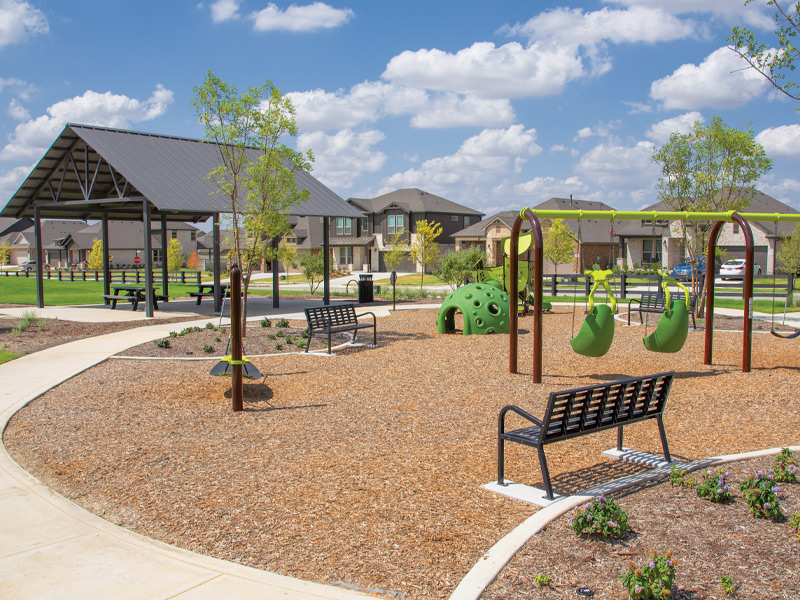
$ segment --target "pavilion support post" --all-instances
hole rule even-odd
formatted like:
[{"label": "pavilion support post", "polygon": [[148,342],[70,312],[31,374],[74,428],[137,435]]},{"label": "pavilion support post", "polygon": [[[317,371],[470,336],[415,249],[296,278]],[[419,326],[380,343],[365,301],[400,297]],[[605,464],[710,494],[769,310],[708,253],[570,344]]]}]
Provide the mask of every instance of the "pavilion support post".
[{"label": "pavilion support post", "polygon": [[162,260],[162,294],[168,298],[168,287],[169,267],[167,258],[168,254],[167,252],[168,248],[167,221],[167,217],[166,213],[161,213],[161,244],[162,252],[161,256]]},{"label": "pavilion support post", "polygon": [[37,305],[39,309],[44,308],[43,275],[44,268],[43,261],[41,219],[40,216],[40,210],[38,206],[34,206],[34,225],[35,247],[35,258],[37,267],[36,272]]},{"label": "pavilion support post", "polygon": [[[273,290],[272,296],[273,302],[273,308],[279,308],[280,303],[279,296],[279,263],[276,252],[272,261],[272,278],[273,282],[272,286]],[[276,251],[279,245],[279,240],[277,237],[272,239],[272,248]]]},{"label": "pavilion support post", "polygon": [[[104,290],[103,294],[107,296],[111,293],[110,289],[111,283],[110,260],[108,221],[108,211],[104,209],[101,227],[101,232],[103,251],[103,277],[104,281],[103,286]],[[106,304],[109,302],[106,299]]]},{"label": "pavilion support post", "polygon": [[143,201],[144,248],[145,276],[145,297],[146,317],[150,318],[154,317],[153,292],[153,257],[151,237],[151,227],[152,229],[151,215],[149,203],[146,198]]},{"label": "pavilion support post", "polygon": [[324,264],[323,287],[323,305],[330,305],[330,236],[329,217],[323,217],[323,260]]},{"label": "pavilion support post", "polygon": [[219,213],[213,213],[213,220],[212,233],[213,239],[213,270],[214,292],[214,313],[220,313],[222,306],[221,277],[221,265],[220,217]]}]

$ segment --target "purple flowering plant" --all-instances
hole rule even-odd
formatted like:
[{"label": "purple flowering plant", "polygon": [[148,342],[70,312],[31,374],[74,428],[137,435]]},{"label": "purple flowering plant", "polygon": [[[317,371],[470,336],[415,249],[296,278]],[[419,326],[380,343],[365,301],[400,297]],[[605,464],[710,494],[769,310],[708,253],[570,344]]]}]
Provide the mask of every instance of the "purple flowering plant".
[{"label": "purple flowering plant", "polygon": [[732,496],[729,490],[729,486],[727,479],[730,475],[729,471],[720,470],[715,473],[709,469],[705,472],[703,481],[697,489],[698,496],[705,498],[714,503],[725,503],[732,500]]},{"label": "purple flowering plant", "polygon": [[671,596],[671,591],[675,575],[675,567],[678,561],[673,561],[671,550],[662,556],[657,554],[655,550],[651,550],[650,555],[643,566],[637,566],[632,560],[629,564],[629,568],[619,579],[628,591],[630,600],[653,600],[666,598]]},{"label": "purple flowering plant", "polygon": [[789,448],[783,448],[776,458],[774,470],[775,481],[782,483],[796,483],[800,468],[797,461],[794,457]]},{"label": "purple flowering plant", "polygon": [[571,522],[571,526],[576,535],[589,534],[597,534],[605,538],[610,536],[618,538],[622,537],[629,528],[628,523],[627,512],[615,503],[613,499],[609,499],[602,496],[598,496],[575,510]]},{"label": "purple flowering plant", "polygon": [[743,497],[749,506],[754,517],[770,519],[775,521],[783,519],[784,515],[780,507],[778,495],[783,489],[777,484],[774,472],[772,468],[766,473],[759,471],[749,477],[739,485]]}]

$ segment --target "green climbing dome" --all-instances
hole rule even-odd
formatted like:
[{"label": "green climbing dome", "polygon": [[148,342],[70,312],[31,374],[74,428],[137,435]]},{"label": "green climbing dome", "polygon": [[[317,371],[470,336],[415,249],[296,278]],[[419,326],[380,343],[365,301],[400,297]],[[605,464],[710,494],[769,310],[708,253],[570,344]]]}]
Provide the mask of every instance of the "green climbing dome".
[{"label": "green climbing dome", "polygon": [[437,319],[437,329],[440,334],[455,330],[455,311],[460,311],[463,316],[463,334],[509,333],[509,297],[507,293],[492,285],[485,283],[474,283],[459,287],[446,298],[441,307]]}]

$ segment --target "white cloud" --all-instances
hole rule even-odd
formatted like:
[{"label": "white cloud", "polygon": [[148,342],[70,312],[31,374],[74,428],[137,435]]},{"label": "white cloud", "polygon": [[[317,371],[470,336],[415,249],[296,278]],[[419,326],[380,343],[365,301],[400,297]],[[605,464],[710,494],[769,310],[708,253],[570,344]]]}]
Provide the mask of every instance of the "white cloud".
[{"label": "white cloud", "polygon": [[512,189],[514,194],[518,196],[525,196],[531,198],[529,204],[533,205],[553,197],[560,197],[565,198],[572,194],[585,196],[589,191],[589,187],[578,177],[574,176],[562,179],[547,176],[545,177],[535,177],[530,180],[514,185]]},{"label": "white cloud", "polygon": [[16,99],[12,99],[9,105],[8,112],[9,116],[13,118],[18,121],[24,121],[30,119],[30,114]]},{"label": "white cloud", "polygon": [[669,139],[672,133],[685,134],[691,132],[694,123],[698,121],[702,122],[706,121],[698,111],[693,111],[675,117],[663,120],[653,124],[646,132],[646,136],[659,144],[665,144]]},{"label": "white cloud", "polygon": [[355,15],[351,9],[338,9],[322,2],[315,2],[308,5],[301,6],[293,4],[283,10],[271,2],[262,10],[251,13],[250,17],[254,23],[254,29],[258,31],[269,31],[282,30],[296,32],[313,31],[338,27],[346,23]]},{"label": "white cloud", "polygon": [[0,173],[0,198],[5,203],[5,199],[10,199],[13,194],[17,191],[22,183],[32,170],[35,165],[31,164],[26,166],[19,166],[14,168],[9,171]]},{"label": "white cloud", "polygon": [[800,125],[795,124],[771,128],[767,128],[756,135],[755,141],[764,146],[767,156],[774,158],[788,158],[795,159],[800,158]]},{"label": "white cloud", "polygon": [[646,103],[642,103],[633,101],[623,101],[623,104],[630,107],[629,114],[652,113],[653,109],[652,105]]},{"label": "white cloud", "polygon": [[423,49],[416,51],[405,51],[391,59],[382,75],[383,78],[396,84],[410,87],[465,94],[491,98],[539,97],[560,93],[568,82],[584,75],[584,70],[580,59],[572,49],[555,47],[544,50],[535,45],[525,49],[516,41],[499,47],[490,42],[479,42],[454,54],[435,49]]},{"label": "white cloud", "polygon": [[603,187],[622,190],[634,190],[652,187],[658,177],[659,169],[651,160],[654,149],[652,142],[641,141],[632,146],[623,146],[612,143],[604,143],[597,146],[582,156],[579,162],[576,166],[576,170],[588,180],[597,183]]},{"label": "white cloud", "polygon": [[742,24],[771,30],[773,24],[765,7],[759,3],[749,3],[727,0],[705,0],[701,2],[694,0],[670,0],[666,2],[662,0],[603,0],[607,3],[635,8],[639,7],[656,8],[675,15],[688,14],[709,13],[729,24]]},{"label": "white cloud", "polygon": [[421,128],[446,128],[464,126],[503,126],[513,122],[515,116],[510,101],[506,99],[484,99],[473,96],[461,97],[451,92],[437,97],[421,109],[411,120],[411,126]]},{"label": "white cloud", "polygon": [[0,47],[25,41],[33,35],[49,33],[49,25],[44,13],[32,6],[27,2],[16,0],[0,0]]},{"label": "white cloud", "polygon": [[385,136],[381,131],[371,130],[360,133],[356,133],[349,129],[343,129],[332,136],[320,131],[299,135],[297,141],[297,149],[304,151],[311,148],[315,156],[313,175],[332,188],[352,188],[356,179],[364,173],[380,171],[387,158],[384,153],[373,149],[374,146],[384,140]]},{"label": "white cloud", "polygon": [[575,136],[575,140],[585,139],[591,137],[609,137],[614,130],[619,128],[622,123],[619,119],[614,121],[608,122],[600,121],[596,126],[592,127],[587,126],[579,129]]},{"label": "white cloud", "polygon": [[653,100],[661,101],[665,109],[693,110],[706,107],[720,109],[736,108],[763,94],[770,85],[765,78],[752,69],[746,68],[748,64],[729,48],[723,47],[711,53],[700,65],[684,64],[670,75],[651,83],[650,95]]},{"label": "white cloud", "polygon": [[800,208],[800,202],[796,201],[800,194],[800,181],[793,178],[787,178],[779,179],[773,175],[768,175],[759,180],[758,189],[764,193],[769,195],[780,201],[790,205],[797,209]]},{"label": "white cloud", "polygon": [[210,5],[212,19],[214,23],[218,23],[230,20],[234,20],[239,18],[238,10],[239,6],[239,0],[217,0]]},{"label": "white cloud", "polygon": [[151,97],[144,101],[106,92],[101,94],[90,90],[79,96],[58,102],[49,107],[46,114],[19,124],[9,137],[10,141],[0,152],[0,160],[25,160],[39,158],[56,138],[66,123],[70,122],[111,127],[129,127],[132,123],[151,120],[163,114],[173,101],[173,93],[159,84]]}]

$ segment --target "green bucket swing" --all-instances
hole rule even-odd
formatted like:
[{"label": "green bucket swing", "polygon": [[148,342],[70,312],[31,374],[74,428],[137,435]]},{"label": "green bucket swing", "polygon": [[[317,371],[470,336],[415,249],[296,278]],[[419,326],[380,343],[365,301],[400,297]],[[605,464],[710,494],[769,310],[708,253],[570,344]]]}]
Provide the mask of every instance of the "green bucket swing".
[{"label": "green bucket swing", "polygon": [[[615,326],[614,314],[616,310],[616,301],[607,280],[614,272],[610,270],[600,270],[596,267],[590,271],[586,271],[586,275],[592,278],[593,284],[588,297],[589,304],[588,313],[577,335],[569,341],[575,352],[581,355],[591,357],[600,357],[607,353],[613,341]],[[596,289],[602,284],[607,293],[611,304],[594,305],[594,296]]]},{"label": "green bucket swing", "polygon": [[664,279],[665,273],[661,270],[662,280],[662,288],[665,294],[665,304],[667,308],[662,315],[653,333],[643,338],[644,347],[652,352],[669,353],[676,353],[682,349],[688,336],[690,301],[690,295],[687,288],[679,282],[674,282],[684,291],[685,302],[671,300],[666,279]]}]

